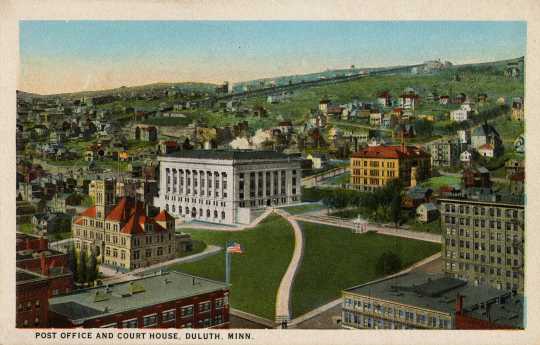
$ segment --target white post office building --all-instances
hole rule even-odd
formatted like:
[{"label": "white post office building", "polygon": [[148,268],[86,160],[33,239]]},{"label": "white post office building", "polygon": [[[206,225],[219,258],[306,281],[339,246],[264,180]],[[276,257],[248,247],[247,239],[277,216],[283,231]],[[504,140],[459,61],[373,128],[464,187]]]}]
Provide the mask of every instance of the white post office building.
[{"label": "white post office building", "polygon": [[158,157],[160,168],[160,190],[156,205],[165,209],[170,213],[187,221],[194,220],[225,224],[247,224],[253,220],[253,210],[271,206],[278,206],[301,202],[301,175],[300,158],[273,151],[231,150],[185,150]]}]

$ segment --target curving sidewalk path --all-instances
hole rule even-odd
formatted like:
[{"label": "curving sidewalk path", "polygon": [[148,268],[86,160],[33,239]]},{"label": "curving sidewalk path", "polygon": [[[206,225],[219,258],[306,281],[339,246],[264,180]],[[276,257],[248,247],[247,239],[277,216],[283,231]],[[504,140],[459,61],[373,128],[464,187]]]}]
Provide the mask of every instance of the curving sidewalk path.
[{"label": "curving sidewalk path", "polygon": [[291,306],[290,299],[294,278],[302,260],[304,245],[303,233],[299,225],[291,215],[285,211],[279,209],[275,209],[274,212],[287,220],[293,228],[295,237],[295,245],[292,258],[286,272],[282,278],[279,286],[276,298],[276,305],[275,314],[276,322],[280,323],[283,321],[289,321],[291,317],[291,313],[290,306]]}]

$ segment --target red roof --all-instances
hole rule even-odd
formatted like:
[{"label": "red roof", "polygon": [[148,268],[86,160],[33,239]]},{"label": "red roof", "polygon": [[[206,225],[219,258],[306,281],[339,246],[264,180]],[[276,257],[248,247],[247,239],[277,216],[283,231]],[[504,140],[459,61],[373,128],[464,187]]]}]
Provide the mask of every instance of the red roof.
[{"label": "red roof", "polygon": [[489,144],[485,144],[481,146],[480,145],[479,150],[484,150],[482,149],[489,150],[493,150],[493,145]]},{"label": "red roof", "polygon": [[81,213],[80,216],[91,217],[96,217],[96,207],[94,206],[92,206]]},{"label": "red roof", "polygon": [[404,150],[401,149],[401,146],[382,146],[373,146],[365,148],[353,154],[352,157],[357,158],[386,158],[395,159],[399,158],[422,157],[427,157],[427,153],[419,148],[412,146],[406,146]]},{"label": "red roof", "polygon": [[125,197],[123,197],[114,209],[107,215],[106,220],[126,221],[134,212],[135,214],[136,209],[144,209],[143,203],[139,201],[134,201]]},{"label": "red roof", "polygon": [[520,173],[513,174],[510,178],[510,180],[515,181],[524,181],[525,179],[525,174],[522,172],[518,172]]},{"label": "red roof", "polygon": [[137,213],[133,215],[121,230],[122,233],[131,234],[139,234],[144,233],[143,227],[139,224],[138,219],[139,218]]},{"label": "red roof", "polygon": [[166,210],[162,210],[154,219],[156,221],[162,222],[166,222],[174,219]]}]

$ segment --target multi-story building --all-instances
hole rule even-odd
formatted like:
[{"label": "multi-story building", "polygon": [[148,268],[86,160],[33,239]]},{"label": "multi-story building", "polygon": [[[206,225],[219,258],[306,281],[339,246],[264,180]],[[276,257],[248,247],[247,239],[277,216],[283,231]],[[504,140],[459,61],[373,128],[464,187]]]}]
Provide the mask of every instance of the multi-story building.
[{"label": "multi-story building", "polygon": [[427,149],[431,156],[431,167],[450,167],[458,165],[461,151],[461,146],[458,142],[450,140],[442,140],[440,141],[436,141],[428,144]]},{"label": "multi-story building", "polygon": [[36,273],[46,277],[48,285],[48,297],[71,292],[73,288],[73,272],[69,271],[68,258],[66,254],[59,251],[48,248],[48,240],[43,237],[39,237],[21,233],[17,233],[16,267]]},{"label": "multi-story building", "polygon": [[382,187],[391,180],[395,179],[399,179],[404,187],[415,186],[417,182],[425,179],[429,177],[431,173],[431,168],[430,155],[422,149],[412,146],[387,146],[382,145],[378,146],[370,146],[359,151],[353,154],[351,158],[351,183],[354,188],[366,191],[370,191]]},{"label": "multi-story building", "polygon": [[16,328],[43,328],[48,326],[48,286],[47,277],[37,273],[19,268],[17,268],[16,273]]},{"label": "multi-story building", "polygon": [[74,327],[91,328],[229,328],[229,292],[227,284],[172,271],[174,272],[160,272],[154,275],[126,282],[83,290],[76,293],[56,297],[49,300],[49,323],[50,327],[70,328]]},{"label": "multi-story building", "polygon": [[487,284],[495,288],[516,291],[523,294],[524,286],[524,219],[525,209],[523,196],[494,194],[484,189],[469,189],[462,192],[448,194],[439,199],[443,230],[443,251],[444,269],[446,273],[453,277],[467,280],[476,284]]},{"label": "multi-story building", "polygon": [[95,201],[95,205],[87,209],[76,217],[72,225],[72,233],[76,250],[83,250],[94,253],[102,264],[113,266],[121,270],[128,270],[147,266],[175,258],[175,220],[167,211],[163,210],[154,218],[149,215],[144,203],[125,196],[115,203],[114,190],[114,183],[111,179],[91,182],[91,193]]},{"label": "multi-story building", "polygon": [[524,106],[522,97],[518,97],[513,99],[512,104],[512,108],[511,119],[515,121],[521,121],[521,123],[524,119]]},{"label": "multi-story building", "polygon": [[[498,290],[487,286],[475,286],[465,281],[440,274],[430,274],[417,271],[347,289],[342,292],[343,299],[342,310],[342,327],[348,329],[455,329],[461,326],[465,328],[473,323],[482,325],[486,328],[496,328],[487,322],[479,322],[481,317],[471,314],[470,311],[488,311],[497,305],[505,303],[514,298],[510,292]],[[511,313],[499,313],[500,318],[498,322],[502,328],[523,327],[523,317],[513,318]],[[466,296],[465,300],[459,296]],[[469,315],[468,319],[462,316]]]},{"label": "multi-story building", "polygon": [[301,201],[301,158],[272,151],[229,150],[186,150],[159,157],[160,167],[160,190],[156,205],[186,220],[198,220],[209,222],[227,224],[250,223],[252,218],[254,209],[277,205],[285,205]]}]

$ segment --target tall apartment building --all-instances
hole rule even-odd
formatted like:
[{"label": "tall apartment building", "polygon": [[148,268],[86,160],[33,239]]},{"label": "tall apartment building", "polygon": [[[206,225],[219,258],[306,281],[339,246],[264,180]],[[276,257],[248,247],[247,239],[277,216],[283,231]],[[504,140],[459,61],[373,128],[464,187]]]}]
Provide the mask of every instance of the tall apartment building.
[{"label": "tall apartment building", "polygon": [[523,196],[501,195],[474,189],[457,194],[448,194],[439,199],[443,230],[443,251],[444,269],[446,273],[454,277],[467,280],[476,284],[487,284],[498,289],[512,290],[523,294],[524,286],[524,232],[525,210]]},{"label": "tall apartment building", "polygon": [[422,329],[523,328],[523,304],[517,305],[516,301],[522,301],[522,296],[512,296],[511,292],[498,290],[488,286],[477,286],[462,280],[440,274],[432,274],[416,271],[350,288],[343,291],[342,318],[342,327],[348,329]]},{"label": "tall apartment building", "polygon": [[450,167],[458,165],[459,163],[461,145],[457,141],[445,140],[441,140],[428,144],[427,149],[431,156],[431,167]]},{"label": "tall apartment building", "polygon": [[412,146],[406,146],[402,144],[398,146],[370,146],[359,151],[353,154],[351,158],[351,183],[354,188],[365,191],[370,191],[384,186],[390,181],[394,179],[399,179],[404,187],[416,186],[417,182],[430,177],[431,169],[430,155],[422,149]]},{"label": "tall apartment building", "polygon": [[227,224],[251,223],[252,210],[266,206],[285,205],[301,201],[301,167],[299,158],[272,151],[228,150],[186,150],[159,157],[160,167],[160,190],[156,205],[186,220],[198,220],[209,222]]},{"label": "tall apartment building", "polygon": [[95,253],[101,263],[115,267],[121,270],[128,270],[147,266],[172,259],[176,255],[174,218],[163,209],[156,217],[150,217],[143,202],[125,197],[116,202],[114,195],[114,180],[98,180],[90,184],[95,205],[87,209],[74,219],[72,226],[72,234],[76,249]]}]

